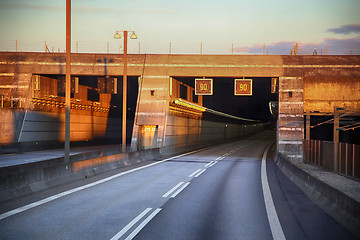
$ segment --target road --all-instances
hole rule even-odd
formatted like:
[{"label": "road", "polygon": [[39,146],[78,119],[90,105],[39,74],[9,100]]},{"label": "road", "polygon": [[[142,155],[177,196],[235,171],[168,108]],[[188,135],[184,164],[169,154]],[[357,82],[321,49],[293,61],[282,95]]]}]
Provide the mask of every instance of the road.
[{"label": "road", "polygon": [[5,203],[0,206],[0,239],[144,239],[148,240],[173,239],[189,240],[194,239],[263,239],[355,239],[347,231],[312,202],[280,172],[272,160],[274,149],[274,133],[269,130],[235,142],[224,144],[162,160],[152,161],[135,167],[119,170],[22,198],[16,201]]}]

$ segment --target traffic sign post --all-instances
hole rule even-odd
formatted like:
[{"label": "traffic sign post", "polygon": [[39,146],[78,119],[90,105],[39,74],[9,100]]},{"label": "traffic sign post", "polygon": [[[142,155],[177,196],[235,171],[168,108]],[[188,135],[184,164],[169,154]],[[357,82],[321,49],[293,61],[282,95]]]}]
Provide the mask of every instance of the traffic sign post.
[{"label": "traffic sign post", "polygon": [[195,79],[195,95],[213,95],[213,79]]},{"label": "traffic sign post", "polygon": [[234,84],[234,94],[237,96],[252,96],[252,79],[235,79]]}]

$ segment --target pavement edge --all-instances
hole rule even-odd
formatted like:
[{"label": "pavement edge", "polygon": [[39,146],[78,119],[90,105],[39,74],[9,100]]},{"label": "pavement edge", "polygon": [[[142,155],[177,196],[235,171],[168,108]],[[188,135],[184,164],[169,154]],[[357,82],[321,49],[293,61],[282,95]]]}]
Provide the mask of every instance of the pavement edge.
[{"label": "pavement edge", "polygon": [[360,238],[360,202],[332,186],[320,180],[316,177],[312,173],[301,168],[286,158],[280,153],[276,153],[274,161],[281,171],[314,202],[332,217],[357,237]]}]

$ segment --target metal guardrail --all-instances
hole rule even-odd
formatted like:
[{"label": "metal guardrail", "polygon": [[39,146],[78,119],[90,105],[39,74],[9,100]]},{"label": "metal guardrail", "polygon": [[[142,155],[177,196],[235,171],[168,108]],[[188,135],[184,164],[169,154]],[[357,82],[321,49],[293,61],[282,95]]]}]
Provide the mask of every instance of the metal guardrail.
[{"label": "metal guardrail", "polygon": [[324,141],[316,140],[303,140],[304,162],[314,165],[319,166],[325,169],[333,172],[338,173],[360,179],[360,145],[351,144],[345,143],[336,143]]}]

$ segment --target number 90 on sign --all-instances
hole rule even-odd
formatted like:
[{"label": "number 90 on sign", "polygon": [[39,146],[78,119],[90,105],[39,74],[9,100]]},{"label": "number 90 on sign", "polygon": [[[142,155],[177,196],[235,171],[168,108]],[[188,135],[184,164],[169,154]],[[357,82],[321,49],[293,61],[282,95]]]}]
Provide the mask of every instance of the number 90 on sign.
[{"label": "number 90 on sign", "polygon": [[252,79],[235,79],[234,86],[234,94],[238,96],[251,96],[252,94]]},{"label": "number 90 on sign", "polygon": [[212,95],[213,93],[213,79],[195,79],[195,95]]}]

